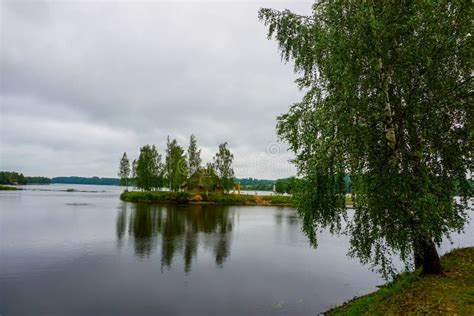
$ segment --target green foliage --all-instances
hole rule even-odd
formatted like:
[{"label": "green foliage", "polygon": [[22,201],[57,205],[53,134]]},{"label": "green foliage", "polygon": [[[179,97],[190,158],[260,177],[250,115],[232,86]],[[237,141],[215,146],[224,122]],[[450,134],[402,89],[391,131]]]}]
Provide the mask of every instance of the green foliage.
[{"label": "green foliage", "polygon": [[170,141],[168,136],[166,154],[166,175],[169,185],[170,190],[176,191],[179,190],[181,184],[186,180],[188,175],[187,164],[185,153],[183,148],[177,143],[176,138]]},{"label": "green foliage", "polygon": [[116,178],[112,178],[90,177],[83,177],[71,176],[69,177],[55,177],[51,179],[52,184],[53,183],[64,184],[77,184],[98,185],[120,185],[120,180]]},{"label": "green foliage", "polygon": [[241,188],[242,190],[255,191],[273,191],[273,187],[275,183],[275,180],[269,180],[250,178],[235,178],[233,183],[239,183],[240,181]]},{"label": "green foliage", "polygon": [[226,193],[232,188],[234,175],[234,171],[232,167],[232,164],[234,156],[231,153],[227,147],[227,142],[219,145],[219,149],[214,158],[214,167],[218,180],[219,185],[223,188]]},{"label": "green foliage", "polygon": [[120,177],[120,181],[121,185],[128,187],[129,180],[130,174],[130,164],[126,154],[126,152],[125,151],[121,159],[119,169],[118,176]]},{"label": "green foliage", "polygon": [[127,192],[123,192],[120,197],[122,200],[130,202],[152,202],[152,203],[187,204],[189,199],[191,198],[191,194],[187,192],[151,191],[140,192],[136,191],[129,191]]},{"label": "green foliage", "polygon": [[2,185],[0,185],[0,191],[13,191],[18,190],[18,188],[10,186]]},{"label": "green foliage", "polygon": [[293,206],[293,198],[290,196],[286,196],[272,195],[270,196],[260,196],[261,199],[271,205],[288,206]]},{"label": "green foliage", "polygon": [[26,179],[22,173],[3,171],[1,172],[0,173],[0,184],[7,184],[11,185],[15,184],[19,185],[26,184]]},{"label": "green foliage", "polygon": [[[268,36],[277,40],[284,60],[294,62],[296,72],[300,74],[296,84],[306,92],[302,101],[292,106],[287,113],[278,118],[277,132],[295,154],[295,161],[301,181],[294,194],[298,210],[303,218],[304,230],[316,245],[316,230],[327,228],[334,232],[344,232],[351,236],[350,254],[359,257],[363,263],[371,263],[387,276],[392,271],[391,256],[397,253],[408,266],[420,242],[437,245],[452,232],[462,230],[467,217],[467,199],[473,193],[465,174],[472,173],[473,128],[472,85],[472,4],[467,1],[444,2],[434,1],[417,1],[401,4],[387,1],[360,2],[322,0],[313,5],[313,16],[301,17],[288,11],[260,10],[259,17],[269,28]],[[344,201],[347,185],[344,180],[347,174],[351,174],[351,187],[355,210],[354,217],[348,218]],[[453,199],[456,192],[461,199]],[[347,219],[348,225],[341,225]]]},{"label": "green foliage", "polygon": [[296,188],[297,183],[297,179],[295,177],[291,177],[289,178],[276,180],[275,187],[275,191],[278,193],[282,193],[293,194],[293,193]]},{"label": "green foliage", "polygon": [[161,156],[154,145],[153,146],[145,145],[140,150],[140,154],[138,159],[136,162],[136,167],[134,168],[136,177],[135,179],[137,187],[144,190],[149,190],[159,188],[163,186],[164,182],[163,178],[164,170],[163,166],[161,162]]},{"label": "green foliage", "polygon": [[197,143],[195,135],[192,134],[190,137],[190,144],[188,148],[188,179],[189,185],[190,187],[194,187],[198,185],[199,181],[199,177],[194,175],[198,173],[199,173],[201,166],[201,156],[200,158],[201,150],[197,148]]},{"label": "green foliage", "polygon": [[[191,135],[190,140],[190,144],[187,151],[188,156],[186,156],[185,151],[178,143],[176,139],[171,140],[168,136],[167,143],[165,163],[161,164],[161,157],[154,146],[146,145],[140,149],[140,156],[138,160],[133,160],[131,170],[126,168],[129,163],[128,159],[124,160],[126,157],[126,153],[122,159],[119,175],[124,180],[135,182],[138,188],[148,191],[152,189],[160,188],[166,186],[173,191],[185,190],[194,191],[213,191],[221,189],[228,191],[232,187],[234,174],[232,167],[233,156],[226,147],[227,143],[219,145],[219,151],[214,158],[214,163],[209,163],[204,167],[201,166],[202,161],[200,156],[201,152],[197,145],[196,137]],[[131,179],[127,178],[131,171]]]},{"label": "green foliage", "polygon": [[211,192],[215,189],[218,182],[218,178],[215,171],[214,166],[212,163],[207,163],[206,167],[204,168],[202,173],[201,174],[201,181],[203,185],[206,192]]},{"label": "green foliage", "polygon": [[33,177],[26,176],[25,178],[26,180],[26,184],[51,184],[52,180],[50,178],[46,177],[39,176]]},{"label": "green foliage", "polygon": [[0,184],[18,185],[33,184],[49,184],[51,183],[51,179],[46,177],[25,177],[22,173],[3,171],[1,172],[0,173]]}]

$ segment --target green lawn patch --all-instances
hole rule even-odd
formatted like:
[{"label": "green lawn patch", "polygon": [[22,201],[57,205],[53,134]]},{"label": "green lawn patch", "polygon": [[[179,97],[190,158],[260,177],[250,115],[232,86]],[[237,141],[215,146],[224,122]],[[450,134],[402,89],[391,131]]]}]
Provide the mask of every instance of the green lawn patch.
[{"label": "green lawn patch", "polygon": [[20,190],[20,189],[15,187],[3,185],[0,185],[0,191],[3,190],[3,191],[7,191]]},{"label": "green lawn patch", "polygon": [[474,247],[470,247],[453,250],[440,258],[445,272],[445,276],[429,276],[423,277],[419,275],[420,271],[400,274],[398,278],[375,292],[352,300],[340,306],[327,311],[327,315],[387,315],[424,314],[474,315]]}]

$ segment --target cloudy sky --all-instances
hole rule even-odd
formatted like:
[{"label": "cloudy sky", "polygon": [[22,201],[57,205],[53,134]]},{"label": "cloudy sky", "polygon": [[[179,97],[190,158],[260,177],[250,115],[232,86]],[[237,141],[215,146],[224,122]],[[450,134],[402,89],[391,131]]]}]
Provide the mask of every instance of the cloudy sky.
[{"label": "cloudy sky", "polygon": [[266,27],[256,19],[259,7],[288,8],[302,14],[309,14],[312,1],[271,2],[237,1],[202,2],[165,1],[53,1],[0,1],[0,169],[22,172],[27,175],[57,176],[68,175],[116,177],[120,156],[125,150],[131,159],[137,158],[140,145],[156,144],[160,152],[164,152],[167,135],[178,140],[182,146],[187,147],[190,133],[196,134],[204,162],[211,161],[219,143],[227,141],[234,156],[234,169],[238,177],[277,178],[293,175],[296,170],[286,161],[291,157],[284,144],[276,143],[275,119],[302,96],[293,82],[296,77],[291,64],[282,63],[275,41],[266,40]]}]

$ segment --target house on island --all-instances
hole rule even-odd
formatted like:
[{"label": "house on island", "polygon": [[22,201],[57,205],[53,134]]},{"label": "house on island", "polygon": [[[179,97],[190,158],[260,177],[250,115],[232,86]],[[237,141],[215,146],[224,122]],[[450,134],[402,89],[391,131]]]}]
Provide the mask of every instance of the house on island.
[{"label": "house on island", "polygon": [[198,193],[203,192],[207,192],[224,193],[223,187],[217,183],[214,178],[210,176],[204,175],[200,172],[195,172],[190,178],[182,183],[179,187],[181,191]]}]

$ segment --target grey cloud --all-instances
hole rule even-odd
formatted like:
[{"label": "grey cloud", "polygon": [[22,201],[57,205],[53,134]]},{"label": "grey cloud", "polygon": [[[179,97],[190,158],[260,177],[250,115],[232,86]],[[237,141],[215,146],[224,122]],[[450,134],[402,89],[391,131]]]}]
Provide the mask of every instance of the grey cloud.
[{"label": "grey cloud", "polygon": [[0,165],[2,169],[13,169],[29,173],[53,176],[66,174],[112,176],[116,173],[116,162],[124,150],[136,156],[140,145],[155,142],[163,153],[167,134],[177,139],[186,147],[190,133],[196,134],[205,160],[209,161],[220,142],[227,141],[234,152],[237,176],[277,178],[293,174],[294,170],[286,161],[291,157],[282,146],[283,154],[269,158],[265,152],[268,144],[275,141],[275,118],[302,97],[294,83],[292,67],[281,62],[275,42],[266,40],[266,29],[257,19],[258,7],[265,6],[292,9],[304,14],[310,12],[311,2],[279,2],[273,3],[223,2],[16,2],[2,1],[1,5],[0,70],[1,142]]}]

